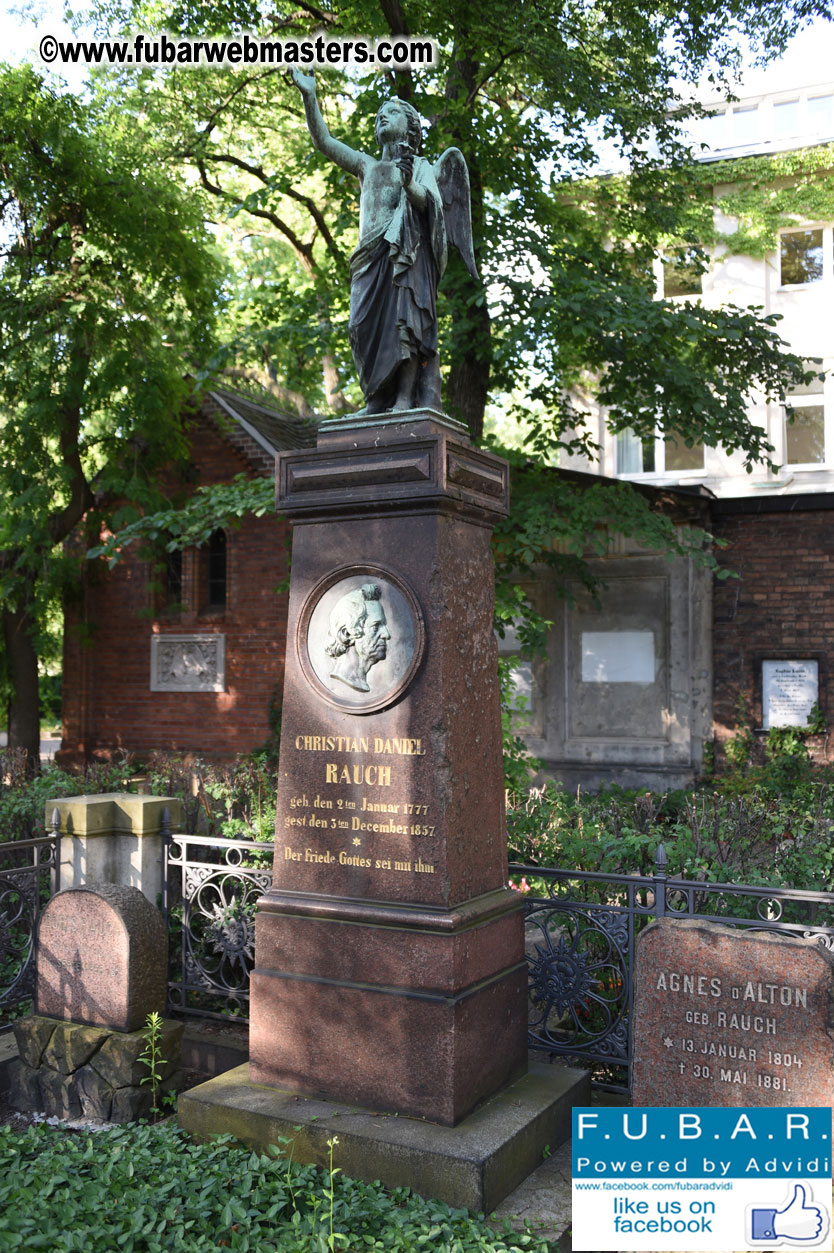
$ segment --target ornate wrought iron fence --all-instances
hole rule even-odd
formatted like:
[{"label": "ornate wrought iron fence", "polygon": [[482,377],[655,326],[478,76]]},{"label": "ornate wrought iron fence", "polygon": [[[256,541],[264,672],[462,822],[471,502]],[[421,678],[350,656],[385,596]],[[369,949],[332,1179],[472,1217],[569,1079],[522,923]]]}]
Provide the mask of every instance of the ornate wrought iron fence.
[{"label": "ornate wrought iron fence", "polygon": [[619,875],[510,864],[513,883],[527,892],[525,945],[529,970],[529,1048],[594,1067],[600,1087],[627,1091],[631,1058],[632,981],[636,938],[647,924],[662,916],[703,920],[812,939],[834,951],[834,893],[669,878],[666,872],[666,852],[660,845],[653,876]]},{"label": "ornate wrought iron fence", "polygon": [[42,837],[0,844],[0,1033],[9,1030],[20,1006],[32,998],[34,991],[36,929],[42,907],[59,888],[60,860],[60,817],[56,808],[53,813],[50,832]]},{"label": "ornate wrought iron fence", "polygon": [[164,881],[163,910],[169,929],[170,951],[168,1002],[170,1009],[211,1018],[249,1018],[249,977],[254,958],[254,918],[257,899],[271,886],[273,843],[209,837],[170,832],[170,820],[167,809],[163,813]]}]

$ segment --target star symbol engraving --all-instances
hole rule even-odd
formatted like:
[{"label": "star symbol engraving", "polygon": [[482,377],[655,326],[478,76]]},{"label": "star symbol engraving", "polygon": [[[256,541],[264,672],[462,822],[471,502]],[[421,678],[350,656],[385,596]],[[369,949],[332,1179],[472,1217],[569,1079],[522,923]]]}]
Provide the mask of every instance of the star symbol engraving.
[{"label": "star symbol engraving", "polygon": [[360,846],[361,842],[360,838],[356,837],[355,836],[352,842],[354,846]]},{"label": "star symbol engraving", "polygon": [[671,1038],[667,1036],[663,1042],[666,1048],[673,1047],[674,1042]]}]

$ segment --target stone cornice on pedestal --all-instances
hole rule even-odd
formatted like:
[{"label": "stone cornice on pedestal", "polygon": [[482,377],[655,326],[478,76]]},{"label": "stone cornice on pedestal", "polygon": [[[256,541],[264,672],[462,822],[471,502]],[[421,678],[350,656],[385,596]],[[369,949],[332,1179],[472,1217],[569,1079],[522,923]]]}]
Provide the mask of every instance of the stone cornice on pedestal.
[{"label": "stone cornice on pedestal", "polygon": [[276,507],[296,524],[325,516],[368,516],[369,512],[451,512],[479,525],[492,526],[509,512],[508,466],[499,456],[472,447],[466,429],[459,423],[428,411],[415,411],[392,418],[357,418],[325,423],[320,430],[317,449],[282,453],[277,461]]}]

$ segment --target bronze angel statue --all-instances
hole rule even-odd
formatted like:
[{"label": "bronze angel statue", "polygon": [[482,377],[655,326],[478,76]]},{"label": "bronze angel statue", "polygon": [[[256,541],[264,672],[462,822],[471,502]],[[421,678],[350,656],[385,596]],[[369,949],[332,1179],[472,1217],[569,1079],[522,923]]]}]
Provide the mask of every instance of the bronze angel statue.
[{"label": "bronze angel statue", "polygon": [[448,243],[455,244],[472,276],[478,278],[473,251],[468,170],[459,148],[448,148],[433,165],[419,154],[422,127],[418,112],[409,104],[393,96],[378,110],[375,132],[382,151],[379,159],[354,149],[331,137],[318,106],[315,78],[292,68],[292,78],[303,96],[308,127],[316,149],[359,179],[361,188],[359,242],[351,258],[350,341],[368,415],[423,407],[441,411],[436,304],[437,286],[446,266]]}]

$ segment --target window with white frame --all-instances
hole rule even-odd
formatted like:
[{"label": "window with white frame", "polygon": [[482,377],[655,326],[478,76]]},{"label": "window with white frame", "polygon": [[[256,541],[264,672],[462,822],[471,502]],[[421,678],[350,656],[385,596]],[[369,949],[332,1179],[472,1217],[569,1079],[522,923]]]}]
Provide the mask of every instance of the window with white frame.
[{"label": "window with white frame", "polygon": [[808,119],[809,128],[814,132],[826,133],[831,131],[834,126],[834,94],[824,94],[809,97],[807,101]]},{"label": "window with white frame", "polygon": [[735,144],[746,145],[755,143],[759,136],[759,111],[757,105],[737,105],[732,107],[730,117],[732,139]]},{"label": "window with white frame", "polygon": [[[784,450],[785,462],[790,467],[823,465],[826,461],[826,429],[825,380],[818,374],[810,383],[796,387],[789,396],[785,412]],[[806,368],[821,371],[823,363],[818,359],[805,361]]]},{"label": "window with white frame", "polygon": [[654,439],[642,439],[629,429],[616,433],[616,457],[617,475],[630,476],[642,474],[673,475],[704,472],[704,444],[696,443],[688,447],[682,437],[671,434],[657,434]]},{"label": "window with white frame", "polygon": [[739,102],[712,109],[699,120],[695,137],[712,150],[760,145],[767,147],[775,142],[779,146],[798,139],[818,140],[822,136],[834,135],[834,94],[830,87],[819,87],[808,91],[801,90],[775,97],[766,97],[754,102]]}]

